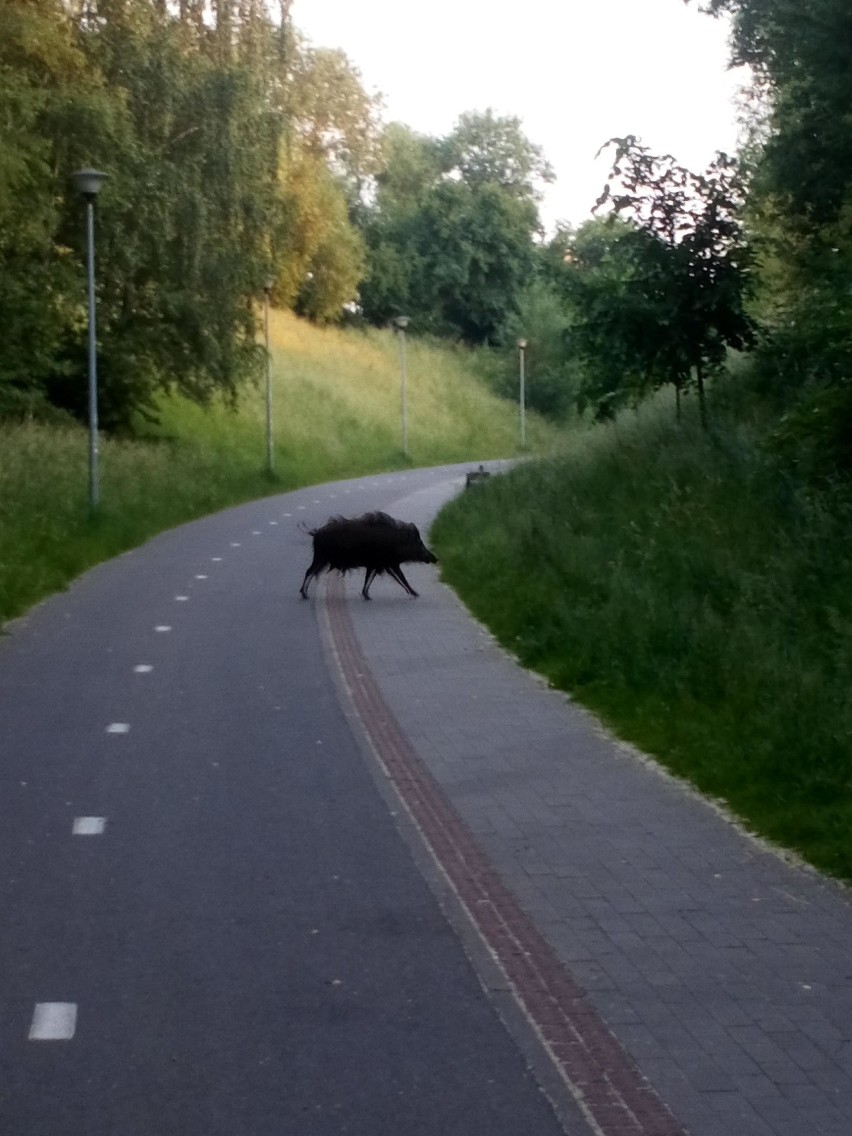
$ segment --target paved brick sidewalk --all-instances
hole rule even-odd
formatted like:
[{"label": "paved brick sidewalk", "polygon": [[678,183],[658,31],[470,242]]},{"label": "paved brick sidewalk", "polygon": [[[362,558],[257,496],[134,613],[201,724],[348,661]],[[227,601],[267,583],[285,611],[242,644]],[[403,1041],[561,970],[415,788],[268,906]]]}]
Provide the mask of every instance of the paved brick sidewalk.
[{"label": "paved brick sidewalk", "polygon": [[[548,940],[610,1029],[691,1136],[848,1136],[852,1131],[852,904],[849,892],[763,848],[694,794],[603,732],[587,714],[514,664],[429,570],[415,567],[408,576],[422,595],[415,603],[387,581],[373,589],[374,603],[362,604],[354,576],[346,584],[355,631],[379,688],[407,737],[508,887]],[[426,529],[439,506],[461,486],[457,478],[398,500],[388,510]]]}]

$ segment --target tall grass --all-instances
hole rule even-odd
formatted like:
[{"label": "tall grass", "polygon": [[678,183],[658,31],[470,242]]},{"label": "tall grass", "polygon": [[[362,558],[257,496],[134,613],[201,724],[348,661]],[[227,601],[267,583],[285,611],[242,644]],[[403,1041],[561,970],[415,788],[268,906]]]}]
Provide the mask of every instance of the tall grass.
[{"label": "tall grass", "polygon": [[852,880],[852,511],[847,504],[798,491],[773,470],[749,439],[735,429],[709,436],[693,425],[678,430],[651,408],[577,440],[570,453],[522,468],[449,505],[432,532],[446,577],[518,657],[603,717],[618,732],[729,806],[762,834],[798,851],[823,869]]},{"label": "tall grass", "polygon": [[[179,397],[161,399],[157,427],[140,424],[140,439],[101,441],[101,505],[96,518],[89,518],[87,503],[87,439],[82,427],[0,423],[0,624],[56,590],[91,565],[136,544],[160,530],[229,505],[296,486],[403,466],[400,414],[400,367],[397,345],[390,333],[320,330],[288,314],[272,312],[271,327],[275,478],[266,476],[265,407],[263,384],[245,389],[236,409],[216,402],[204,408]],[[515,410],[475,381],[463,355],[409,341],[407,374],[409,463],[423,464],[484,459],[513,453],[516,442]],[[549,445],[556,433],[535,419],[530,436],[534,445]]]}]

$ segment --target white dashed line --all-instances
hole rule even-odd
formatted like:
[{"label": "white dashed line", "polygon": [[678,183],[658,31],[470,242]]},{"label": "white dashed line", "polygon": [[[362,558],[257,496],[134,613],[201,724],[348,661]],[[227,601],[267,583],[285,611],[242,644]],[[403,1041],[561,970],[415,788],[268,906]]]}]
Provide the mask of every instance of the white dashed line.
[{"label": "white dashed line", "polygon": [[212,563],[213,562],[221,562],[223,557],[215,556],[211,558]]},{"label": "white dashed line", "polygon": [[153,665],[149,664],[138,664],[133,667],[134,673],[140,673],[140,674],[153,672]]},{"label": "white dashed line", "polygon": [[174,598],[176,602],[184,602],[189,600],[189,595],[176,595]]},{"label": "white dashed line", "polygon": [[290,512],[285,512],[283,515],[283,517],[287,518],[292,517],[292,513]]},{"label": "white dashed line", "polygon": [[259,530],[253,530],[251,535],[262,535],[262,532]]},{"label": "white dashed line", "polygon": [[239,542],[230,542],[230,546],[236,548],[241,547],[241,543]]},{"label": "white dashed line", "polygon": [[102,835],[105,829],[106,818],[102,817],[78,817],[73,820],[72,835],[87,836]]},{"label": "white dashed line", "polygon": [[204,574],[197,574],[193,577],[197,580],[205,580],[209,577],[208,576]]},{"label": "white dashed line", "polygon": [[271,520],[267,523],[271,526],[275,526],[279,523],[278,522],[277,520]]},{"label": "white dashed line", "polygon": [[106,732],[110,734],[127,734],[130,730],[130,725],[127,723],[116,722],[106,726]]},{"label": "white dashed line", "polygon": [[161,633],[170,632],[172,629],[170,625],[157,625],[154,629],[156,632]]},{"label": "white dashed line", "polygon": [[29,1033],[29,1040],[39,1041],[66,1040],[72,1039],[76,1030],[77,1004],[64,1002],[44,1002],[36,1004]]}]

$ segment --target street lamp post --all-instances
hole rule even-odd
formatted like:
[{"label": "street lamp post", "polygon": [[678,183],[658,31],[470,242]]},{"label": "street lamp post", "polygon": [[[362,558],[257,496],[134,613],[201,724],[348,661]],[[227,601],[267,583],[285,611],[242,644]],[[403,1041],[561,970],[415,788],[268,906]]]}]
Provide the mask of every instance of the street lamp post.
[{"label": "street lamp post", "polygon": [[405,331],[409,323],[409,318],[405,316],[397,316],[394,321],[399,334],[400,348],[401,390],[401,409],[402,447],[403,455],[407,459],[408,455],[407,432],[407,406],[406,383],[406,354]]},{"label": "street lamp post", "polygon": [[83,168],[72,173],[71,178],[74,188],[85,198],[87,214],[87,274],[88,296],[88,406],[89,428],[89,499],[91,511],[95,511],[99,503],[98,436],[98,400],[96,350],[96,323],[94,258],[95,254],[94,229],[94,202],[108,174],[89,168]]},{"label": "street lamp post", "polygon": [[520,424],[520,445],[521,449],[525,449],[525,353],[527,346],[527,339],[521,338],[517,343],[519,351],[519,402]]},{"label": "street lamp post", "polygon": [[266,436],[267,470],[270,476],[273,476],[274,468],[272,418],[271,360],[269,334],[269,320],[270,298],[275,283],[274,278],[268,277],[264,284],[264,291],[265,297],[264,308],[265,341],[266,363]]}]

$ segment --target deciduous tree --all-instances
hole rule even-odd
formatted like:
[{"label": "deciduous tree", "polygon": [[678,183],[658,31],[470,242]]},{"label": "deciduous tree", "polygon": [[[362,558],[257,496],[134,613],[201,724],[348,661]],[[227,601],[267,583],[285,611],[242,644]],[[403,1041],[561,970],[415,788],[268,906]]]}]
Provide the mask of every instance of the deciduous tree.
[{"label": "deciduous tree", "polygon": [[610,182],[596,205],[598,209],[609,203],[614,214],[626,217],[652,240],[642,245],[645,266],[639,265],[637,283],[654,306],[648,320],[646,357],[651,354],[654,366],[645,372],[651,380],[672,382],[678,394],[694,379],[698,389],[702,418],[706,422],[705,376],[724,361],[727,348],[747,349],[754,344],[754,324],[745,307],[751,284],[752,253],[740,220],[746,191],[736,161],[720,153],[704,174],[696,175],[677,164],[671,156],[654,156],[632,136],[608,142],[615,150]]}]

